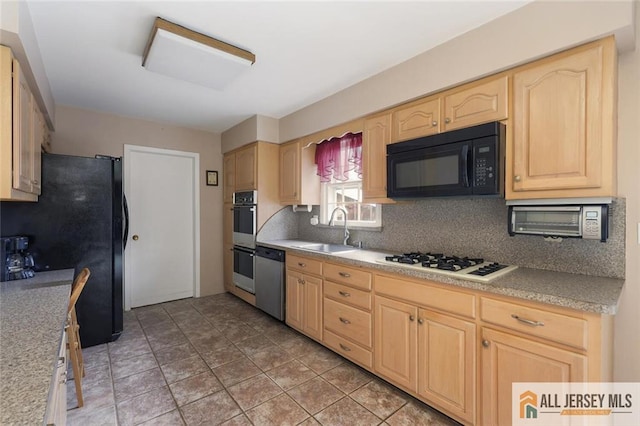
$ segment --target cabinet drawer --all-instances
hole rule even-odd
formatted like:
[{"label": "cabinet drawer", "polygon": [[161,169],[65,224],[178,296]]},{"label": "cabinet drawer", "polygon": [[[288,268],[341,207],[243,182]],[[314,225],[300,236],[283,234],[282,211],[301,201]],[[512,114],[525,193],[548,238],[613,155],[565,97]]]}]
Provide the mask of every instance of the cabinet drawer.
[{"label": "cabinet drawer", "polygon": [[425,280],[424,283],[413,282],[385,276],[376,275],[375,282],[375,290],[377,294],[383,294],[393,298],[402,299],[411,303],[433,308],[458,315],[471,318],[475,318],[475,295],[449,290],[439,287],[429,285],[429,281]]},{"label": "cabinet drawer", "polygon": [[343,303],[348,304],[371,311],[372,302],[371,293],[366,291],[360,290],[340,284],[335,283],[328,281],[324,281],[324,295],[337,300]]},{"label": "cabinet drawer", "polygon": [[373,364],[372,361],[372,352],[363,348],[358,345],[347,340],[329,331],[325,331],[324,336],[324,343],[329,347],[345,357],[371,370]]},{"label": "cabinet drawer", "polygon": [[588,325],[586,320],[555,313],[540,309],[483,297],[481,301],[481,320],[524,333],[578,348],[583,349],[587,348]]},{"label": "cabinet drawer", "polygon": [[313,274],[318,275],[322,275],[322,262],[317,260],[312,259],[291,254],[287,253],[286,258],[286,264],[287,268],[293,269],[299,271]]},{"label": "cabinet drawer", "polygon": [[346,284],[366,290],[371,290],[371,273],[355,268],[348,267],[326,263],[324,269],[324,278],[336,282]]},{"label": "cabinet drawer", "polygon": [[335,301],[325,298],[324,303],[324,328],[365,346],[371,349],[372,339],[371,314]]}]

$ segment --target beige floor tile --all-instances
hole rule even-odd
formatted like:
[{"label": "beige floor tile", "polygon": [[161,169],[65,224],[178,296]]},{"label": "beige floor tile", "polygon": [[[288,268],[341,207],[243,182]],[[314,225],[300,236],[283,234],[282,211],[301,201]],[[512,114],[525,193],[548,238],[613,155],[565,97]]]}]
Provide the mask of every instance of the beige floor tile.
[{"label": "beige floor tile", "polygon": [[234,343],[245,355],[250,356],[275,345],[272,341],[265,337],[261,335],[257,335]]},{"label": "beige floor tile", "polygon": [[149,326],[156,326],[159,324],[174,322],[166,311],[162,310],[157,311],[150,311],[146,313],[142,314],[137,314],[138,320],[143,329]]},{"label": "beige floor tile", "polygon": [[139,338],[128,340],[119,340],[108,344],[109,355],[111,362],[145,354],[151,352],[151,348],[143,334],[141,334]]},{"label": "beige floor tile", "polygon": [[[83,402],[84,406],[81,408],[88,407],[95,409],[116,404],[115,403],[112,380],[109,378],[105,378],[105,379],[93,382],[90,386],[83,382],[82,388]],[[76,395],[75,383],[72,379],[67,382],[67,408],[73,408],[78,407]]]},{"label": "beige floor tile", "polygon": [[209,352],[226,347],[231,345],[231,342],[225,337],[221,335],[212,335],[210,336],[205,336],[201,337],[189,338],[189,340],[194,347],[201,353]]},{"label": "beige floor tile", "polygon": [[230,419],[241,413],[241,410],[235,402],[227,392],[223,390],[205,397],[199,400],[184,406],[180,408],[187,425],[194,425],[203,423],[210,424],[218,424]]},{"label": "beige floor tile", "polygon": [[203,353],[202,356],[205,361],[212,369],[231,362],[235,361],[244,357],[244,356],[235,346],[232,345],[222,348],[209,352]]},{"label": "beige floor tile", "polygon": [[346,395],[335,387],[320,377],[317,377],[287,391],[287,392],[295,401],[311,414],[315,414],[337,401]]},{"label": "beige floor tile", "polygon": [[88,356],[94,353],[96,353],[103,352],[107,350],[107,344],[102,344],[93,346],[90,347],[82,348],[82,351],[84,356]]},{"label": "beige floor tile", "polygon": [[286,351],[278,346],[272,346],[250,355],[249,358],[260,368],[264,371],[267,371],[291,361],[295,357]]},{"label": "beige floor tile", "polygon": [[155,356],[159,364],[162,365],[188,358],[192,356],[197,355],[195,348],[189,343],[184,343],[174,346],[168,347],[154,351]]},{"label": "beige floor tile", "polygon": [[290,389],[311,379],[318,375],[297,360],[294,360],[268,371],[266,374],[282,388],[286,390]]},{"label": "beige floor tile", "polygon": [[238,404],[245,411],[266,401],[278,395],[283,392],[282,389],[263,373],[259,375],[229,387],[228,391]]},{"label": "beige floor tile", "polygon": [[253,424],[264,426],[276,425],[281,426],[296,425],[303,421],[310,415],[303,409],[292,399],[287,394],[282,394],[246,412],[246,414]]},{"label": "beige floor tile", "polygon": [[278,345],[295,357],[299,357],[304,356],[308,354],[317,349],[319,345],[307,338],[299,335],[292,338],[290,338],[278,343]]},{"label": "beige floor tile", "polygon": [[349,397],[345,397],[334,404],[326,408],[314,416],[323,426],[335,426],[356,425],[360,426],[377,425],[382,421],[376,416],[357,403]]},{"label": "beige floor tile", "polygon": [[408,424],[418,426],[456,426],[460,424],[431,408],[425,405],[415,401],[411,401],[400,409],[386,420],[387,423],[392,426],[403,426]]},{"label": "beige floor tile", "polygon": [[109,358],[108,351],[88,352],[83,349],[83,357],[85,368],[92,368],[107,365],[109,365],[110,360]]},{"label": "beige floor tile", "polygon": [[111,405],[97,409],[90,409],[85,407],[73,409],[67,412],[67,426],[71,426],[104,425],[118,425],[115,405]]},{"label": "beige floor tile", "polygon": [[160,387],[166,386],[165,380],[159,368],[153,368],[153,369],[114,380],[114,388],[116,401],[121,402]]},{"label": "beige floor tile", "polygon": [[221,330],[222,334],[228,339],[235,343],[246,338],[258,335],[260,333],[254,329],[243,323],[239,324],[239,325],[222,329]]},{"label": "beige floor tile", "polygon": [[194,375],[207,371],[208,368],[204,361],[197,355],[164,365],[160,367],[165,377],[166,381],[170,384]]},{"label": "beige floor tile", "polygon": [[254,426],[244,414],[241,414],[237,416],[220,424],[220,426]]},{"label": "beige floor tile", "polygon": [[121,425],[135,425],[157,417],[173,410],[177,407],[167,387],[162,387],[117,404],[118,417]]},{"label": "beige floor tile", "polygon": [[169,386],[174,398],[179,406],[182,406],[206,396],[217,392],[223,389],[222,385],[212,372],[206,370],[205,372],[195,375],[174,383]]},{"label": "beige floor tile", "polygon": [[212,369],[214,373],[226,387],[233,385],[251,377],[255,376],[261,373],[261,370],[247,358],[243,356],[243,357],[234,361]]},{"label": "beige floor tile", "polygon": [[177,426],[186,425],[182,419],[180,412],[176,409],[140,424],[142,426]]},{"label": "beige floor tile", "polygon": [[348,394],[370,382],[374,378],[370,374],[348,362],[346,362],[322,374],[322,377],[342,391]]},{"label": "beige floor tile", "polygon": [[319,347],[309,353],[299,358],[298,359],[317,374],[321,374],[343,363],[343,358],[337,355],[331,351],[321,347]]},{"label": "beige floor tile", "polygon": [[408,397],[398,390],[378,380],[374,380],[349,395],[361,405],[376,415],[381,419],[384,419],[399,409],[408,402]]},{"label": "beige floor tile", "polygon": [[148,341],[153,351],[156,351],[165,348],[181,344],[188,343],[186,336],[179,329],[173,330],[173,329],[164,332],[152,335],[148,335]]},{"label": "beige floor tile", "polygon": [[113,378],[116,379],[151,369],[157,367],[157,363],[155,357],[150,353],[120,360],[112,361],[111,365]]}]

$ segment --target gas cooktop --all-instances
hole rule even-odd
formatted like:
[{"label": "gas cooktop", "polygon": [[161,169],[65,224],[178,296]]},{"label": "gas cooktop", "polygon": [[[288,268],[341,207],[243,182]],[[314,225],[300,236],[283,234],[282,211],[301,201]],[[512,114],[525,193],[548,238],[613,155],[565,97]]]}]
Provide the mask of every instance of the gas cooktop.
[{"label": "gas cooktop", "polygon": [[430,253],[412,252],[403,254],[386,256],[384,259],[378,259],[376,262],[386,264],[393,263],[395,266],[449,276],[471,281],[484,282],[489,282],[518,268],[516,266],[512,266],[486,261],[482,258],[471,258],[445,255],[441,253]]}]

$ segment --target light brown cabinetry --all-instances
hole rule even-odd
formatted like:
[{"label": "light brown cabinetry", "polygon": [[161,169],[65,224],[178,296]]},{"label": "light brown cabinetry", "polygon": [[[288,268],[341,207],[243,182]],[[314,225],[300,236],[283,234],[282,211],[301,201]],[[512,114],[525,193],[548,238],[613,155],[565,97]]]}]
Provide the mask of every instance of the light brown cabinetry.
[{"label": "light brown cabinetry", "polygon": [[316,260],[293,255],[287,255],[286,264],[286,323],[292,327],[317,340],[322,340],[322,277],[322,263]]},{"label": "light brown cabinetry", "polygon": [[362,269],[329,263],[325,263],[323,272],[324,282],[324,300],[323,304],[324,332],[324,343],[340,354],[369,369],[373,367],[372,361],[373,357],[372,352],[373,343],[371,306],[372,302],[371,290],[372,282],[372,274]]},{"label": "light brown cabinetry", "polygon": [[316,205],[320,203],[320,183],[319,178],[316,173],[315,156],[315,149],[316,145],[313,143],[307,143],[307,139],[303,138],[284,144],[280,146],[280,161],[279,199],[281,204],[286,205]]},{"label": "light brown cabinetry", "polygon": [[223,277],[225,290],[232,291],[234,287],[233,282],[233,241],[232,237],[233,233],[233,205],[230,203],[224,203],[223,210],[223,264],[224,270]]},{"label": "light brown cabinetry", "polygon": [[391,141],[396,142],[426,136],[463,127],[467,127],[487,122],[502,120],[508,118],[508,78],[505,74],[498,77],[489,77],[433,96],[418,100],[394,109]]},{"label": "light brown cabinetry", "polygon": [[223,166],[223,199],[224,203],[233,203],[233,194],[235,190],[235,186],[236,164],[235,162],[236,158],[234,153],[228,153],[224,155]]},{"label": "light brown cabinetry", "polygon": [[10,49],[0,45],[0,94],[1,101],[0,118],[1,122],[0,131],[0,199],[5,200],[36,201],[41,191],[41,151],[48,138],[48,130],[41,112],[17,60],[13,59]]},{"label": "light brown cabinetry", "polygon": [[506,180],[506,199],[615,196],[615,148],[616,50],[613,36],[605,39],[533,63],[516,70],[513,79],[514,100],[513,105],[514,118],[511,150],[508,154]]},{"label": "light brown cabinetry", "polygon": [[386,203],[393,201],[387,198],[386,147],[391,141],[391,113],[389,112],[384,114],[368,118],[364,122],[364,126],[362,144],[362,168],[363,172],[362,189],[363,202]]},{"label": "light brown cabinetry", "polygon": [[67,339],[65,330],[62,334],[61,343],[55,368],[50,387],[45,415],[45,424],[50,425],[65,425],[67,417],[67,399],[66,384],[67,380],[66,345]]},{"label": "light brown cabinetry", "polygon": [[235,191],[248,191],[257,189],[256,181],[257,171],[257,160],[256,158],[257,144],[252,144],[235,152]]}]

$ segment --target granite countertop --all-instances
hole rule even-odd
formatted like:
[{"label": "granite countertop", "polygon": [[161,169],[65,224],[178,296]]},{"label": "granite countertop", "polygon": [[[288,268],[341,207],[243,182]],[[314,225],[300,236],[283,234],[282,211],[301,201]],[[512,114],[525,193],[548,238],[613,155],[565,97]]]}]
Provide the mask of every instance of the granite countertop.
[{"label": "granite countertop", "polygon": [[47,405],[48,394],[56,365],[64,327],[74,270],[62,270],[37,273],[34,278],[0,283],[0,424],[43,424]]},{"label": "granite countertop", "polygon": [[376,261],[391,253],[380,251],[357,249],[353,251],[331,254],[302,249],[295,246],[306,244],[312,244],[313,242],[294,240],[275,240],[257,243],[260,245],[282,249],[298,254],[330,261],[337,261],[347,264],[366,267],[416,278],[421,278],[465,288],[477,290],[589,312],[612,315],[616,313],[624,282],[620,279],[567,273],[521,267],[489,283],[474,282],[417,270],[402,268],[389,263],[381,264]]}]

